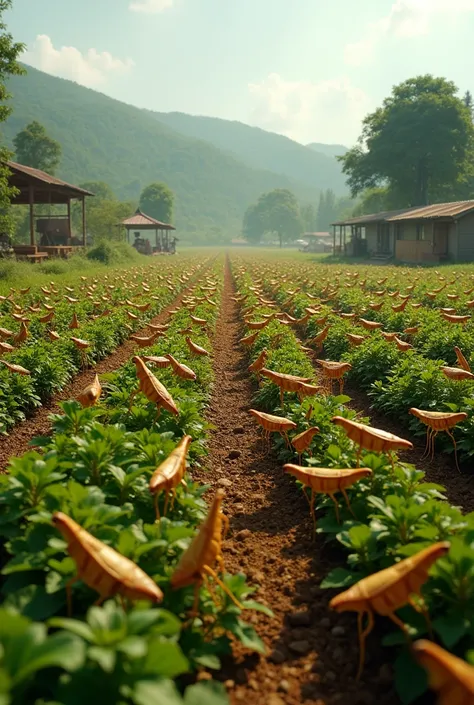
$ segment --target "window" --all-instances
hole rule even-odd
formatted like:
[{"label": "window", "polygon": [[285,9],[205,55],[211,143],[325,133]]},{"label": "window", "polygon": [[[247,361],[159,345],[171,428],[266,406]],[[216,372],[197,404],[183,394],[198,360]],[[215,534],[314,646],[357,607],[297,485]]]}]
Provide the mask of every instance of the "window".
[{"label": "window", "polygon": [[419,241],[424,241],[425,239],[425,228],[424,223],[417,223],[416,226],[416,239]]}]

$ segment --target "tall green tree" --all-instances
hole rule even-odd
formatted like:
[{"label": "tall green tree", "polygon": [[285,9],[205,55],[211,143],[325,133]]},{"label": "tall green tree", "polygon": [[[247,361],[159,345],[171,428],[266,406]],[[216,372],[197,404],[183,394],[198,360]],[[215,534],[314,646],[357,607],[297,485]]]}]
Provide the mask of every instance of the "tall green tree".
[{"label": "tall green tree", "polygon": [[253,244],[258,244],[261,240],[265,233],[267,228],[265,219],[263,216],[263,209],[257,204],[251,204],[244,215],[243,224],[243,232],[242,232],[244,239]]},{"label": "tall green tree", "polygon": [[315,207],[311,204],[306,204],[301,207],[301,218],[305,232],[315,232],[317,229],[317,211]]},{"label": "tall green tree", "polygon": [[[25,48],[23,43],[14,42],[12,35],[8,32],[4,19],[5,12],[11,8],[12,0],[0,0],[0,123],[5,122],[13,110],[7,103],[10,95],[6,88],[6,81],[10,75],[19,75],[26,73],[17,60]],[[11,199],[17,194],[17,190],[10,186],[9,179],[11,173],[6,164],[13,154],[0,144],[0,232],[12,233],[14,228],[14,220],[12,219],[10,207]]]},{"label": "tall green tree", "polygon": [[174,206],[174,195],[170,188],[165,183],[159,182],[155,182],[144,188],[140,196],[139,203],[140,209],[146,214],[164,223],[172,223]]},{"label": "tall green tree", "polygon": [[243,235],[247,240],[256,242],[266,233],[277,234],[281,248],[284,242],[297,238],[302,233],[303,225],[300,214],[298,201],[293,193],[286,189],[277,189],[261,195],[256,204],[250,206],[244,217],[243,230]]},{"label": "tall green tree", "polygon": [[317,230],[321,232],[328,232],[330,228],[331,223],[336,220],[339,212],[336,195],[331,189],[321,192],[318,209],[317,220]]},{"label": "tall green tree", "polygon": [[54,176],[61,159],[62,150],[61,145],[48,134],[44,126],[37,121],[33,121],[17,134],[13,140],[16,154],[16,158],[19,163],[44,171]]},{"label": "tall green tree", "polygon": [[[118,227],[122,221],[133,214],[136,209],[136,203],[118,200],[109,185],[102,181],[89,181],[80,183],[80,187],[93,193],[94,197],[86,198],[86,215],[87,229],[94,241],[103,240],[119,240],[123,238],[123,228]],[[73,225],[75,230],[80,232],[82,225],[82,205],[76,202],[72,208]]]},{"label": "tall green tree", "polygon": [[362,133],[356,146],[339,159],[342,163],[353,197],[367,189],[387,185],[399,194],[404,206],[424,205],[434,200],[451,195],[453,183],[460,183],[467,177],[474,141],[474,129],[469,108],[463,100],[457,96],[457,89],[454,83],[443,78],[426,75],[410,79],[393,88],[392,94],[384,101],[382,106],[364,119]]}]

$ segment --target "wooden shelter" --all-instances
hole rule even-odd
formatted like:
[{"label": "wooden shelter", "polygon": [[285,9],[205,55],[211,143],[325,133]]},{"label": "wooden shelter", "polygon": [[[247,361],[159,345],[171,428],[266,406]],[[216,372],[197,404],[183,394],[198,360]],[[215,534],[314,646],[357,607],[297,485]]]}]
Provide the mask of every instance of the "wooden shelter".
[{"label": "wooden shelter", "polygon": [[130,242],[130,231],[139,232],[143,230],[148,231],[155,231],[155,252],[170,252],[169,232],[177,230],[173,225],[161,222],[145,214],[138,208],[133,216],[123,221],[121,225],[125,227],[127,232],[127,241]]},{"label": "wooden shelter", "polygon": [[[95,195],[90,192],[61,180],[38,169],[8,161],[7,165],[11,173],[9,180],[9,185],[15,187],[19,192],[11,200],[12,205],[28,205],[30,220],[30,246],[21,246],[25,252],[29,249],[31,254],[37,255],[39,246],[40,251],[49,254],[66,254],[66,250],[72,250],[71,201],[76,199],[82,202],[82,236],[78,245],[86,246],[86,225],[85,202],[86,197]],[[42,214],[36,219],[35,210],[35,204],[58,205],[64,205],[68,208],[64,215],[48,215]],[[36,243],[35,233],[38,229],[42,236],[40,243]]]}]

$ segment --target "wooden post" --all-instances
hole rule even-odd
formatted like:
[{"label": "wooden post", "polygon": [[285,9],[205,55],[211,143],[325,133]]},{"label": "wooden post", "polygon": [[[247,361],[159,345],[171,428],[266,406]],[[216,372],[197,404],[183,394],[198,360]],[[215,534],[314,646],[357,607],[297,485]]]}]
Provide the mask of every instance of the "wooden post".
[{"label": "wooden post", "polygon": [[82,244],[85,249],[86,246],[86,218],[85,201],[85,197],[83,194],[82,199]]},{"label": "wooden post", "polygon": [[333,255],[335,255],[336,251],[336,225],[334,225],[332,226],[333,230]]},{"label": "wooden post", "polygon": [[67,209],[68,229],[68,243],[67,243],[69,246],[72,236],[71,215],[71,200],[72,199],[68,198],[67,203]]},{"label": "wooden post", "polygon": [[29,206],[30,228],[30,243],[33,247],[35,244],[35,234],[34,211],[34,187],[31,183],[29,186]]}]

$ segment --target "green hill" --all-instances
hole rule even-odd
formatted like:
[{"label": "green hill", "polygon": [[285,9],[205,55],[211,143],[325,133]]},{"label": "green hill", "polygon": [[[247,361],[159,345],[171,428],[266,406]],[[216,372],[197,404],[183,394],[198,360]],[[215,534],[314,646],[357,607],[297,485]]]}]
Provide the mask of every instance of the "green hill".
[{"label": "green hill", "polygon": [[[238,122],[209,117],[190,115],[176,112],[166,113],[148,112],[170,128],[188,136],[205,140],[224,150],[233,153],[238,159],[257,169],[264,169],[283,174],[292,179],[302,181],[319,190],[331,188],[338,195],[346,194],[347,190],[340,166],[334,158],[335,154],[332,150],[332,145],[327,152],[323,144],[320,150],[316,151],[286,137]],[[343,152],[348,150],[342,146]]]},{"label": "green hill", "polygon": [[308,148],[318,153],[322,153],[328,157],[332,158],[343,155],[348,151],[347,147],[342,145],[336,144],[311,143],[305,146]]},{"label": "green hill", "polygon": [[166,126],[151,113],[123,103],[72,82],[27,67],[29,71],[25,77],[11,77],[8,86],[13,96],[13,113],[3,128],[4,139],[10,147],[16,133],[34,119],[44,124],[49,134],[62,144],[63,154],[58,176],[74,183],[93,180],[102,180],[108,183],[120,198],[137,199],[142,187],[155,180],[164,180],[176,192],[176,224],[182,233],[195,233],[205,236],[211,229],[233,236],[240,234],[243,212],[262,192],[275,188],[290,188],[302,202],[317,202],[318,193],[313,185],[292,179],[284,174],[253,168],[211,144],[179,133]]}]

